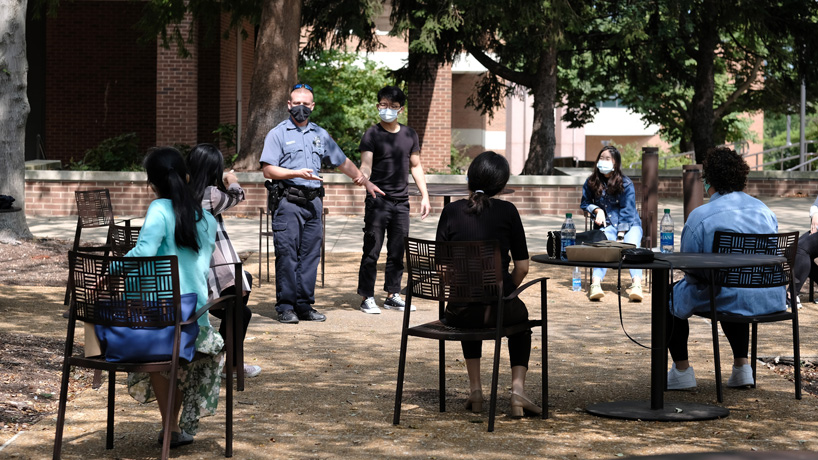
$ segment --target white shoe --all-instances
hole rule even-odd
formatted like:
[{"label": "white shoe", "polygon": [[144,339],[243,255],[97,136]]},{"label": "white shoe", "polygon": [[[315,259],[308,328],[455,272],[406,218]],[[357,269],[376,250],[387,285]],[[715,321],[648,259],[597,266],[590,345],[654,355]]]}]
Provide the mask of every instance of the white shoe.
[{"label": "white shoe", "polygon": [[602,289],[600,284],[591,284],[588,296],[590,300],[595,301],[602,299],[605,295]]},{"label": "white shoe", "polygon": [[634,284],[635,285],[631,285],[630,290],[629,299],[634,302],[642,302],[643,298],[642,286]]},{"label": "white shoe", "polygon": [[667,380],[667,390],[684,390],[696,388],[697,384],[692,366],[680,372],[676,367],[674,362],[671,369],[668,373]]},{"label": "white shoe", "polygon": [[368,297],[362,301],[360,308],[362,312],[369,314],[380,314],[381,312],[380,308],[376,305],[374,297]]},{"label": "white shoe", "polygon": [[726,385],[731,388],[743,387],[755,385],[752,372],[752,366],[749,364],[745,364],[739,367],[733,366],[731,376]]},{"label": "white shoe", "polygon": [[[250,378],[258,376],[261,372],[261,367],[256,365],[250,365],[244,364],[244,374],[245,378]],[[226,373],[222,372],[221,376],[222,380],[226,378]],[[233,379],[237,377],[236,373],[234,370]]]},{"label": "white shoe", "polygon": [[[383,307],[386,309],[393,309],[399,311],[404,311],[406,306],[405,301],[401,298],[400,294],[395,294],[392,296],[387,298],[384,302]],[[413,304],[410,308],[410,311],[416,311],[416,308]]]}]

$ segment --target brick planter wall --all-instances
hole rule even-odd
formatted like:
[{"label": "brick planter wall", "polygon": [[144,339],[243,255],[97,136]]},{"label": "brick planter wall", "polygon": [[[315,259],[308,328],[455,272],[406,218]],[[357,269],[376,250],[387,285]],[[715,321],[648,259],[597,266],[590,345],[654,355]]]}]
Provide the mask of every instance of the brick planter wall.
[{"label": "brick planter wall", "polygon": [[[73,191],[109,188],[116,216],[143,216],[154,195],[147,185],[144,173],[77,172],[64,171],[26,171],[26,214],[34,216],[63,216],[77,214]],[[513,176],[507,185],[516,191],[501,198],[515,203],[522,215],[559,215],[569,212],[578,213],[584,175],[568,176]],[[796,195],[811,197],[818,195],[818,182],[812,178],[813,173],[751,173],[746,192],[754,196],[765,197]],[[325,174],[325,205],[332,215],[363,215],[364,190],[354,186],[346,176],[338,174]],[[255,217],[258,213],[258,208],[266,205],[266,191],[261,173],[238,173],[239,180],[245,189],[248,200],[225,214],[229,216]],[[659,182],[659,198],[682,198],[681,172],[662,173]],[[426,180],[431,184],[465,184],[465,178],[461,176],[445,176],[429,175]],[[438,215],[443,205],[443,197],[431,197],[432,213]],[[419,206],[419,197],[411,197],[411,206],[416,210]],[[634,174],[629,174],[637,186],[641,186],[640,178]]]}]

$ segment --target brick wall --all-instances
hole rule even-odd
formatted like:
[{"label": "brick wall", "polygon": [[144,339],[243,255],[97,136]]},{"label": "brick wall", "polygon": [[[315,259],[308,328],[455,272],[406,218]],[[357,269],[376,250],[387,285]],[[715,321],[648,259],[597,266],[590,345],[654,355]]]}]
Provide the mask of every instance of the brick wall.
[{"label": "brick wall", "polygon": [[71,159],[80,160],[87,149],[94,147],[102,140],[129,132],[137,132],[142,152],[155,143],[155,98],[156,44],[136,44],[142,33],[135,28],[136,21],[141,17],[144,4],[139,2],[80,1],[61,3],[58,15],[47,18],[46,39],[45,98],[46,102],[44,142],[48,158],[62,161],[64,165]]},{"label": "brick wall", "polygon": [[422,163],[425,170],[433,169],[443,171],[448,171],[448,166],[451,162],[451,130],[452,82],[451,65],[439,67],[431,79],[423,82],[410,82],[408,86],[408,125],[417,131],[420,141]]},{"label": "brick wall", "polygon": [[[74,191],[106,188],[110,190],[116,216],[143,216],[153,196],[142,173],[122,173],[128,180],[120,178],[108,180],[94,179],[91,174],[71,179],[38,179],[28,172],[26,182],[26,214],[63,216],[76,214]],[[583,177],[562,178],[543,184],[530,184],[529,177],[513,177],[508,186],[516,191],[501,197],[514,203],[522,215],[561,215],[567,212],[578,213]],[[327,174],[325,205],[333,215],[363,215],[364,190],[351,184],[345,176]],[[813,197],[818,195],[818,181],[806,179],[766,178],[750,179],[746,192],[759,197],[794,195]],[[266,190],[260,173],[240,173],[239,179],[246,191],[247,200],[225,215],[252,217],[258,215],[258,208],[266,205]],[[659,177],[659,198],[682,198],[681,177]],[[452,180],[452,176],[426,176],[430,183],[460,183]],[[439,213],[443,205],[443,197],[431,197],[433,213]],[[419,209],[419,197],[411,197],[410,202],[413,209]],[[638,176],[634,185],[641,186]]]},{"label": "brick wall", "polygon": [[[185,45],[190,54],[188,58],[181,58],[175,45],[171,45],[169,50],[157,45],[156,100],[156,145],[165,145],[182,144],[195,145],[197,141],[198,123],[198,106],[197,102],[198,82],[198,37],[194,36],[194,43]],[[187,37],[191,23],[189,12],[180,25],[182,37]]]}]

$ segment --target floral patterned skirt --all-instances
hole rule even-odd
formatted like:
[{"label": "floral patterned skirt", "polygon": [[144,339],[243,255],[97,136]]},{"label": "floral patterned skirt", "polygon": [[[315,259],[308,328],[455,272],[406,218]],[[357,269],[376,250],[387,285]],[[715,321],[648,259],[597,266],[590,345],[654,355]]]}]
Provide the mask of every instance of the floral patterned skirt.
[{"label": "floral patterned skirt", "polygon": [[[218,404],[221,380],[220,376],[224,363],[223,354],[224,342],[218,331],[211,326],[200,326],[199,333],[196,340],[195,347],[197,352],[208,355],[208,357],[195,360],[191,363],[181,364],[178,373],[178,387],[182,394],[182,408],[180,418],[180,427],[189,434],[193,435],[197,432],[200,418],[214,414]],[[127,380],[129,394],[140,403],[151,403],[155,398],[148,373],[129,373]],[[163,372],[164,377],[169,378],[169,372]]]}]

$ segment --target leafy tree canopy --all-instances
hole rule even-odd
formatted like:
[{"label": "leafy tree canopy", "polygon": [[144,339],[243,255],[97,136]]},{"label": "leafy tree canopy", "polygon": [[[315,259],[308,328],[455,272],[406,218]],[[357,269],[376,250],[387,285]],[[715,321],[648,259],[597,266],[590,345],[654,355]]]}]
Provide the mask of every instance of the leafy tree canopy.
[{"label": "leafy tree canopy", "polygon": [[682,151],[695,146],[698,161],[706,148],[746,135],[747,120],[737,114],[762,110],[792,111],[796,106],[801,78],[818,83],[814,70],[818,61],[818,43],[806,31],[815,27],[818,5],[810,0],[786,0],[779,2],[722,2],[715,0],[661,0],[628,2],[600,2],[611,5],[611,15],[576,37],[577,52],[563,61],[565,68],[571,69],[573,85],[562,99],[569,108],[567,119],[574,126],[584,125],[594,116],[596,109],[590,102],[615,97],[643,116],[645,122],[660,125],[666,138],[679,141]]},{"label": "leafy tree canopy", "polygon": [[314,87],[316,103],[311,119],[329,132],[349,158],[360,165],[360,153],[358,149],[361,138],[366,130],[378,121],[377,102],[377,92],[386,85],[394,85],[394,79],[388,76],[390,70],[378,66],[375,62],[355,53],[348,53],[330,49],[320,52],[316,59],[306,61],[299,69],[300,80]]}]

